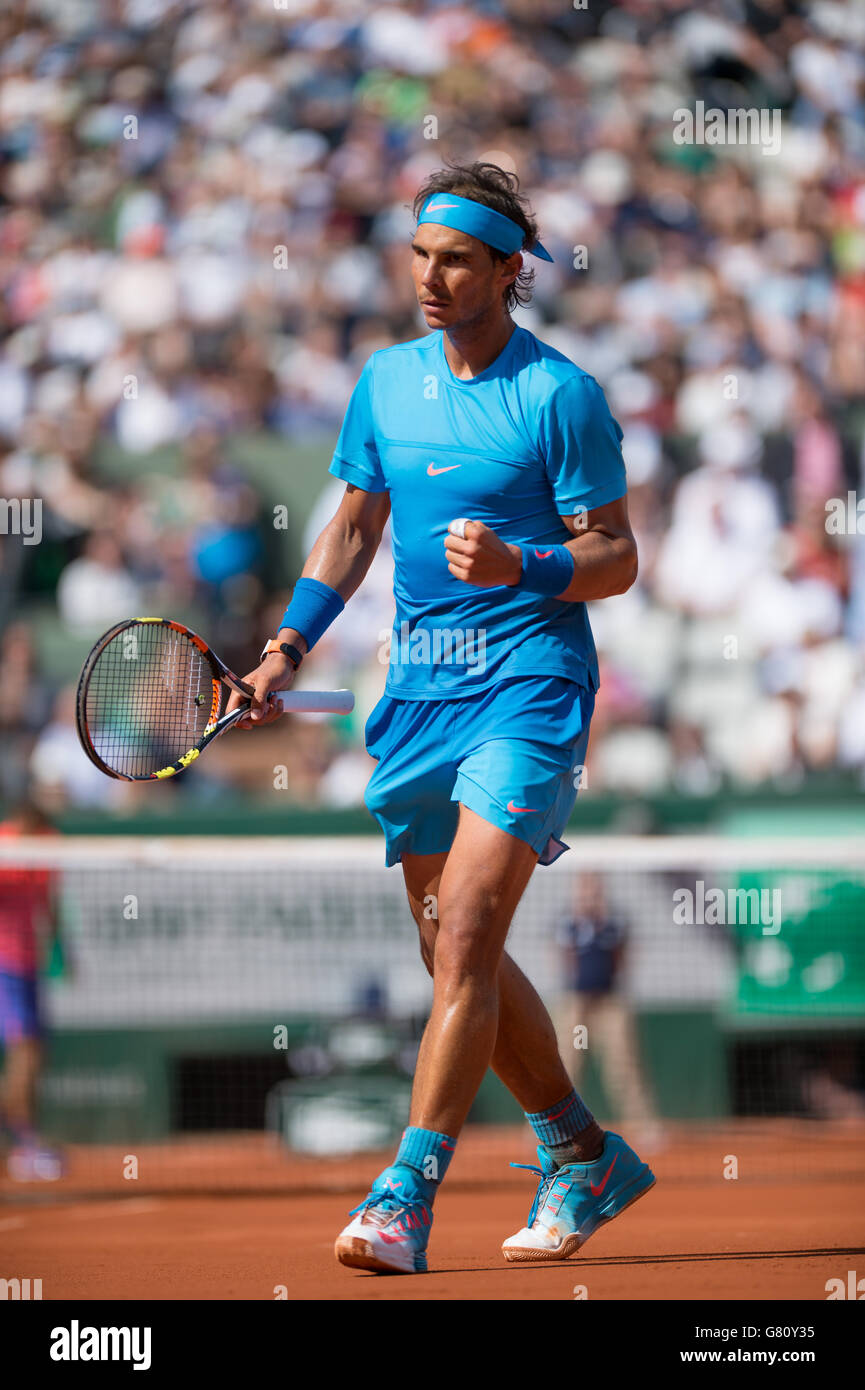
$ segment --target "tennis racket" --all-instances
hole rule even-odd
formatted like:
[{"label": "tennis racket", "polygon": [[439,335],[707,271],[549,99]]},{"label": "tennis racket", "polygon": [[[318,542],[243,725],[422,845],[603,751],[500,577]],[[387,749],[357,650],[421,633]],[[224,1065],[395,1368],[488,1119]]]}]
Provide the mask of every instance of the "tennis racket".
[{"label": "tennis racket", "polygon": [[[251,697],[253,690],[239,679],[200,637],[181,624],[164,618],[134,618],[116,624],[98,640],[87,658],[78,685],[76,715],[78,736],[86,755],[102,771],[113,778],[132,781],[170,778],[188,767],[213,740],[249,712],[250,700],[229,714],[224,710],[232,690]],[[354,707],[354,695],[348,690],[317,692],[293,691],[272,693],[270,698],[283,700],[288,712],[349,713]]]}]

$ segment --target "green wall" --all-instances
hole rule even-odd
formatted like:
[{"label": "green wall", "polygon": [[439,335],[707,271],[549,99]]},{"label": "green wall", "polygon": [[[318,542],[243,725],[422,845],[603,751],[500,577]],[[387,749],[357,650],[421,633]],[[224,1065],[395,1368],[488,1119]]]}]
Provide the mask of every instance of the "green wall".
[{"label": "green wall", "polygon": [[[263,1022],[227,1025],[213,1024],[154,1029],[61,1031],[50,1038],[41,1113],[46,1132],[69,1142],[138,1142],[163,1138],[171,1133],[172,1067],[183,1056],[272,1056],[272,1024]],[[724,1033],[712,1011],[696,1009],[641,1013],[636,1020],[639,1046],[647,1079],[661,1114],[667,1118],[702,1119],[721,1116],[728,1112]],[[487,1074],[470,1116],[475,1123],[507,1123],[521,1120],[519,1107],[492,1072]],[[590,1107],[606,1119],[617,1119],[595,1059],[589,1058],[581,1089]],[[320,1031],[320,1020],[296,1018],[288,1023],[290,1047]],[[344,1076],[332,1084],[345,1084]]]}]

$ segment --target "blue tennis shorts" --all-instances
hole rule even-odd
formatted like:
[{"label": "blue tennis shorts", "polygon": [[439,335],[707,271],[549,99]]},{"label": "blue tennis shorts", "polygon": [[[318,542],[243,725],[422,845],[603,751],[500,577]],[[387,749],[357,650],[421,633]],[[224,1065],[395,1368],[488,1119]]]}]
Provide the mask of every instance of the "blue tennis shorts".
[{"label": "blue tennis shorts", "polygon": [[35,976],[0,971],[0,1038],[6,1045],[25,1039],[39,1039],[42,1035],[42,1026],[40,1017],[38,995],[38,982]]},{"label": "blue tennis shorts", "polygon": [[595,695],[578,683],[557,677],[523,677],[500,681],[483,691],[459,700],[406,701],[384,696],[372,711],[365,728],[367,750],[378,762],[366,790],[365,803],[386,834],[386,866],[397,864],[403,853],[431,854],[449,851],[455,836],[460,803],[494,825],[533,846],[542,865],[554,862],[568,847],[560,838],[571,812],[582,777]]}]

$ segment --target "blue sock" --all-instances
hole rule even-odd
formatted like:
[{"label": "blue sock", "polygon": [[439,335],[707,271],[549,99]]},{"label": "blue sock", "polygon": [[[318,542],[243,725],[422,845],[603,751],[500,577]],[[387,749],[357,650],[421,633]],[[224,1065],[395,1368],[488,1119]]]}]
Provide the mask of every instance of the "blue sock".
[{"label": "blue sock", "polygon": [[425,1179],[431,1202],[438,1185],[443,1179],[454,1153],[456,1140],[447,1135],[409,1125],[405,1130],[394,1163],[411,1167]]},{"label": "blue sock", "polygon": [[[594,1117],[573,1088],[569,1095],[543,1112],[525,1114],[538,1139],[557,1163],[591,1161],[602,1146],[601,1132]],[[586,1144],[581,1141],[585,1131],[591,1131],[587,1136],[589,1153],[585,1152]]]}]

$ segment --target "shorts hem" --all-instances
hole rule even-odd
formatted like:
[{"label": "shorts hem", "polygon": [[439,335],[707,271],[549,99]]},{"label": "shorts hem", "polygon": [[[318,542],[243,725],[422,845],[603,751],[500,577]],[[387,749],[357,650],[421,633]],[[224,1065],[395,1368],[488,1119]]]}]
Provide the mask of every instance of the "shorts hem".
[{"label": "shorts hem", "polygon": [[531,836],[520,832],[520,822],[515,820],[494,801],[490,797],[488,792],[476,782],[461,772],[458,779],[465,786],[480,794],[475,798],[468,799],[455,789],[450,800],[460,802],[490,824],[528,845],[539,855],[539,863],[552,863],[553,859],[542,858],[548,853],[551,840],[561,847],[553,858],[557,858],[569,847],[558,840],[549,827],[550,814],[546,817],[541,829]]},{"label": "shorts hem", "polygon": [[555,835],[551,834],[548,839],[548,841],[542,856],[538,860],[539,865],[546,867],[552,864],[571,848],[569,845]]}]

